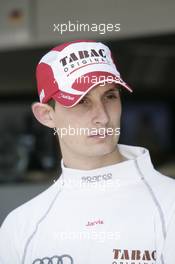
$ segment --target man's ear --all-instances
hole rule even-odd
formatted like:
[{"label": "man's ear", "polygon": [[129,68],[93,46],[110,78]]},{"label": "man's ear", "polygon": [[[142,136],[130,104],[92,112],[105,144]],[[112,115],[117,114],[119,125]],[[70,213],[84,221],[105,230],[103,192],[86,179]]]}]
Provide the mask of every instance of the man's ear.
[{"label": "man's ear", "polygon": [[52,117],[53,111],[52,107],[47,104],[45,104],[38,102],[36,102],[31,105],[32,111],[36,119],[42,124],[48,127],[53,128],[55,127],[54,119]]}]

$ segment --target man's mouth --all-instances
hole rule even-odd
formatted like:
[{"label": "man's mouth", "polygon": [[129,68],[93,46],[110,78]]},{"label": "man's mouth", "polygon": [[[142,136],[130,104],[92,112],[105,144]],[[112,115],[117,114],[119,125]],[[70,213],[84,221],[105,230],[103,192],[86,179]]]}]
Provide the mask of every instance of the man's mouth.
[{"label": "man's mouth", "polygon": [[93,133],[88,136],[88,137],[93,138],[104,138],[108,136],[107,132],[103,133]]}]

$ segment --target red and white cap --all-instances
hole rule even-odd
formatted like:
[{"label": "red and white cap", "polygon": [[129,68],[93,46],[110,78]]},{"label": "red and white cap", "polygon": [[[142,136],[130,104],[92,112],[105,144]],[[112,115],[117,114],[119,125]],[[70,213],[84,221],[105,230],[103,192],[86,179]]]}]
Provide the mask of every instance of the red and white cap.
[{"label": "red and white cap", "polygon": [[119,73],[113,60],[111,52],[107,46],[99,42],[84,40],[80,40],[72,42],[65,43],[55,47],[44,56],[43,56],[37,66],[36,73],[38,92],[41,103],[47,103],[50,99],[54,99],[65,107],[74,107],[82,98],[86,94],[95,86],[106,82],[111,83],[113,82],[121,85],[131,92],[132,90],[121,78]]}]

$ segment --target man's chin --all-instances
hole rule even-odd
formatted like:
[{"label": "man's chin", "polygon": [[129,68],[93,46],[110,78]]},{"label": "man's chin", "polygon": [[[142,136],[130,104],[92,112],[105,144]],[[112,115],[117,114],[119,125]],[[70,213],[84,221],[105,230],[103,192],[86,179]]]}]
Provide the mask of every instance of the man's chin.
[{"label": "man's chin", "polygon": [[89,156],[94,157],[98,157],[110,154],[111,153],[116,150],[116,145],[93,145],[95,146],[91,146],[91,148],[88,148]]}]

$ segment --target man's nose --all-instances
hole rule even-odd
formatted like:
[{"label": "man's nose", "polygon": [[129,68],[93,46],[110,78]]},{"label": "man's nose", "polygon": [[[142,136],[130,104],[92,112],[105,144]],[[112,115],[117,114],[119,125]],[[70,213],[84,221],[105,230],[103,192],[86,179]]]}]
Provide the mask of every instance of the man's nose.
[{"label": "man's nose", "polygon": [[96,103],[93,108],[92,113],[92,120],[94,125],[95,125],[104,126],[102,127],[106,126],[109,120],[109,118],[106,108],[102,102],[96,102]]}]

